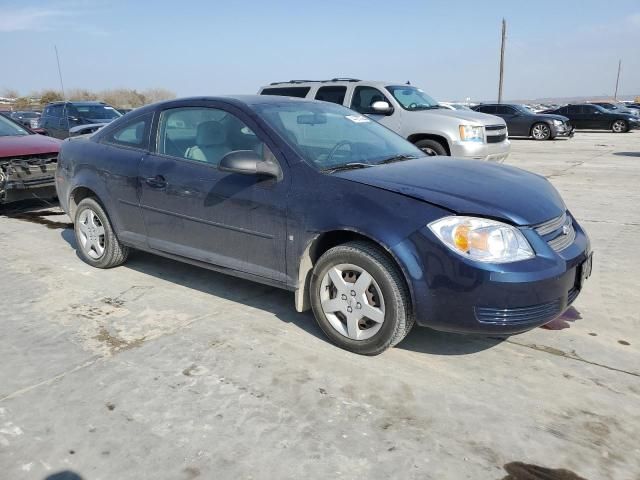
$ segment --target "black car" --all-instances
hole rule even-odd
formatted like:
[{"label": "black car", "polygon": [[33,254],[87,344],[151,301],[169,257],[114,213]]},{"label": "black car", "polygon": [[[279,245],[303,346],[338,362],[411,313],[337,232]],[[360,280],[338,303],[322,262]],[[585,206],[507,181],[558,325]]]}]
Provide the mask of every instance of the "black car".
[{"label": "black car", "polygon": [[611,130],[616,133],[622,133],[636,128],[640,128],[640,118],[628,113],[619,113],[607,110],[600,106],[592,104],[571,104],[552,110],[547,110],[541,113],[558,114],[569,118],[571,122],[576,129],[592,129]]},{"label": "black car", "polygon": [[542,114],[536,113],[524,106],[519,104],[481,104],[473,107],[474,111],[495,115],[504,119],[507,125],[509,136],[515,136],[532,137],[536,140],[549,140],[558,137],[569,137],[573,136],[573,128],[569,122],[568,118],[558,115]]},{"label": "black car", "polygon": [[46,131],[49,135],[60,139],[64,139],[70,136],[93,132],[113,120],[122,116],[115,108],[103,102],[91,101],[66,102],[62,101],[48,104],[45,108],[41,118],[39,126]]},{"label": "black car", "polygon": [[40,112],[32,111],[15,111],[10,114],[10,118],[24,126],[31,128],[36,128],[38,124],[41,114]]}]

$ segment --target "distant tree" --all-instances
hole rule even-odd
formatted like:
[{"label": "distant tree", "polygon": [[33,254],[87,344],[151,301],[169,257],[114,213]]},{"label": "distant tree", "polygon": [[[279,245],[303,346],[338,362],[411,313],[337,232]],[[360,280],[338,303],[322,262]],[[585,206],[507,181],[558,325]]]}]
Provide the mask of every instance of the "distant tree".
[{"label": "distant tree", "polygon": [[53,90],[44,90],[39,94],[40,100],[40,104],[43,106],[51,102],[60,101],[64,99],[61,93],[57,91]]},{"label": "distant tree", "polygon": [[1,96],[6,98],[15,99],[19,97],[20,96],[18,91],[14,89],[10,88],[7,88],[2,91],[2,95],[0,95]]},{"label": "distant tree", "polygon": [[96,100],[99,98],[97,94],[89,91],[85,89],[71,89],[68,94],[68,99],[70,100],[87,101]]},{"label": "distant tree", "polygon": [[161,101],[168,100],[176,98],[176,94],[169,90],[161,88],[151,88],[143,91],[143,94],[147,103],[155,103]]},{"label": "distant tree", "polygon": [[30,108],[31,104],[29,97],[17,97],[14,104],[14,109],[17,110],[26,110]]}]

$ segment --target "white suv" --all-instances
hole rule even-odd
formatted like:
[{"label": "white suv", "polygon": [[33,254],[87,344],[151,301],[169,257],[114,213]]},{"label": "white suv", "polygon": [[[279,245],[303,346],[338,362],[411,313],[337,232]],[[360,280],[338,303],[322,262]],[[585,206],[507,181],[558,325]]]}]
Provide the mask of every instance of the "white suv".
[{"label": "white suv", "polygon": [[497,161],[502,161],[509,155],[510,145],[504,120],[495,116],[472,111],[443,109],[422,90],[411,85],[377,81],[364,81],[348,78],[335,78],[326,81],[293,80],[286,82],[276,82],[261,88],[258,93],[262,95],[278,95],[313,99],[331,102],[346,106],[377,121],[398,133],[430,155],[449,155],[457,157]]}]

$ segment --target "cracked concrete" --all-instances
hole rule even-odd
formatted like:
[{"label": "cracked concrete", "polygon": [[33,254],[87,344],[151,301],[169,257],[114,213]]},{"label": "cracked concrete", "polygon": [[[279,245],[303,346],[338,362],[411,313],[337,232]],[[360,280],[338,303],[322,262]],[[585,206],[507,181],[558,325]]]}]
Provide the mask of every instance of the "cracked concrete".
[{"label": "cracked concrete", "polygon": [[73,472],[84,479],[309,478],[504,479],[545,474],[544,478],[635,479],[640,471],[640,448],[636,440],[640,425],[640,302],[637,245],[640,212],[639,167],[640,132],[619,135],[603,132],[578,132],[574,139],[549,142],[514,140],[510,163],[549,177],[589,233],[596,253],[593,276],[569,313],[549,326],[507,339],[459,336],[416,328],[401,345],[376,358],[358,357],[329,345],[309,314],[295,313],[292,294],[137,252],[125,266],[107,271],[93,269],[76,258],[68,219],[54,207],[31,202],[9,208],[0,219],[0,302],[0,478],[41,480],[58,472]]}]

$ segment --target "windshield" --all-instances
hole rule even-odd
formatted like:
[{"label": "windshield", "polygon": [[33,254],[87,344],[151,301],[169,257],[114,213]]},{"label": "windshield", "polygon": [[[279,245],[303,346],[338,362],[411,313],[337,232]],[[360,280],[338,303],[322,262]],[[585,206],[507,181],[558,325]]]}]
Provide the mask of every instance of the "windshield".
[{"label": "windshield", "polygon": [[10,120],[0,114],[0,136],[19,136],[28,135],[31,133],[26,130]]},{"label": "windshield", "polygon": [[535,110],[530,106],[519,104],[513,104],[512,106],[517,110],[523,113],[528,114],[535,113]]},{"label": "windshield", "polygon": [[319,170],[328,170],[351,164],[357,164],[362,167],[378,164],[393,158],[401,159],[405,157],[423,157],[424,153],[404,139],[380,124],[350,109],[330,103],[292,102],[255,105],[255,109],[260,116],[285,138],[292,147],[311,165]]},{"label": "windshield", "polygon": [[68,114],[71,116],[77,116],[85,119],[98,120],[112,120],[121,116],[123,116],[112,107],[107,105],[89,105],[73,104],[68,107]]},{"label": "windshield", "polygon": [[400,104],[404,109],[410,111],[419,110],[436,109],[440,108],[439,103],[429,96],[421,89],[411,86],[404,85],[406,86],[388,86],[386,88]]}]

